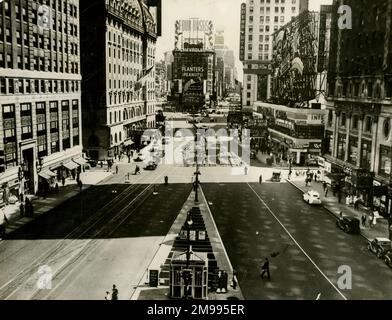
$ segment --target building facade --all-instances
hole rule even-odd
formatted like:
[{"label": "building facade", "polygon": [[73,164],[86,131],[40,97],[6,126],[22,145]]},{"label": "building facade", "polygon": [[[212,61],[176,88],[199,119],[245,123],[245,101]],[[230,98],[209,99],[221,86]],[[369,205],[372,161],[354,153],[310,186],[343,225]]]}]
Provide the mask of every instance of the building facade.
[{"label": "building facade", "polygon": [[173,84],[173,97],[178,110],[185,110],[192,111],[201,110],[204,104],[209,104],[216,100],[215,76],[216,58],[213,46],[213,28],[212,21],[208,20],[190,19],[186,20],[177,20],[175,24],[175,41],[173,53],[173,65],[172,70]]},{"label": "building facade", "polygon": [[81,87],[79,1],[75,0],[61,1],[57,0],[35,1],[3,0],[0,7],[0,183],[2,187],[1,204],[4,195],[36,194],[41,179],[48,179],[55,176],[60,177],[79,166],[76,162],[82,156]]},{"label": "building facade", "polygon": [[322,6],[320,12],[310,12],[306,10],[272,34],[273,42],[273,52],[271,60],[271,103],[255,102],[255,109],[267,122],[270,135],[269,148],[279,158],[298,165],[317,165],[321,154],[324,131],[325,99],[328,59],[328,53],[330,34],[330,23],[332,16],[332,6]]},{"label": "building facade", "polygon": [[366,204],[378,208],[381,213],[389,213],[391,206],[391,197],[387,198],[387,185],[389,184],[391,171],[392,111],[392,1],[344,1],[345,5],[351,6],[353,14],[352,19],[352,29],[338,29],[338,8],[344,2],[335,0],[333,4],[333,13],[328,88],[325,147],[324,156],[327,168],[331,175],[331,180],[335,180],[340,193],[360,195]]},{"label": "building facade", "polygon": [[[83,114],[84,124],[83,144],[87,154],[94,159],[102,160],[113,157],[137,139],[145,129],[155,127],[155,106],[156,102],[155,87],[155,50],[157,36],[156,29],[156,24],[153,17],[144,1],[136,0],[119,1],[115,0],[100,0],[93,3],[83,2],[82,10],[81,41],[82,73],[83,78],[82,87]],[[143,86],[138,90],[135,85],[145,74],[147,78]]]},{"label": "building facade", "polygon": [[240,36],[240,60],[243,64],[243,106],[252,107],[255,101],[265,101],[269,99],[271,91],[269,77],[270,71],[268,66],[272,56],[272,33],[276,31],[300,13],[308,9],[308,0],[248,0],[241,5]]},{"label": "building facade", "polygon": [[224,30],[219,28],[215,33],[214,49],[216,56],[216,87],[217,99],[219,100],[227,96],[228,92],[235,89],[235,79],[236,73],[234,53],[225,45]]}]

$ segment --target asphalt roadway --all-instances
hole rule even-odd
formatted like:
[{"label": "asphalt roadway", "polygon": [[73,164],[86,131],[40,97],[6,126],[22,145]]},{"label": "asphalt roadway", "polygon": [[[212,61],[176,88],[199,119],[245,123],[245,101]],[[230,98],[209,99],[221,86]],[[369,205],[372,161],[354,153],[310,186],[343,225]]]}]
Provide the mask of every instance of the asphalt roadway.
[{"label": "asphalt roadway", "polygon": [[[246,299],[388,299],[392,299],[392,270],[367,250],[366,240],[358,235],[347,235],[335,226],[336,219],[321,206],[310,206],[302,200],[301,192],[288,183],[230,183],[220,184],[203,184],[203,190],[207,198],[217,226],[234,269],[236,269],[239,283]],[[270,260],[271,280],[260,278],[260,267],[266,256]],[[344,275],[349,275],[347,267],[351,267],[352,275],[351,289],[346,279],[338,279]]]},{"label": "asphalt roadway", "polygon": [[[10,234],[6,240],[0,242],[0,299],[69,299],[73,300],[86,299],[104,299],[106,289],[110,291],[114,283],[119,289],[119,299],[129,299],[174,221],[191,190],[191,184],[180,184],[158,185],[158,196],[153,195],[155,184],[149,183],[120,184],[107,182],[89,188],[23,227]],[[162,182],[165,170],[149,172],[150,180]],[[135,182],[144,180],[142,176],[133,177]],[[44,283],[47,275],[50,279],[48,286]]]}]

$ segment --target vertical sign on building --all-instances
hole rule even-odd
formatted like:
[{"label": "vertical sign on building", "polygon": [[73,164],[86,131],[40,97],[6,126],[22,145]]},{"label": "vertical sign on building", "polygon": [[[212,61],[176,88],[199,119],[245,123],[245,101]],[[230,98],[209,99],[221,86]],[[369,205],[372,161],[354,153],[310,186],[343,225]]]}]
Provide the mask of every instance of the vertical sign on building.
[{"label": "vertical sign on building", "polygon": [[243,3],[241,5],[241,10],[240,29],[240,48],[239,57],[240,61],[244,61],[245,57],[245,37],[246,13],[246,5],[247,4]]}]

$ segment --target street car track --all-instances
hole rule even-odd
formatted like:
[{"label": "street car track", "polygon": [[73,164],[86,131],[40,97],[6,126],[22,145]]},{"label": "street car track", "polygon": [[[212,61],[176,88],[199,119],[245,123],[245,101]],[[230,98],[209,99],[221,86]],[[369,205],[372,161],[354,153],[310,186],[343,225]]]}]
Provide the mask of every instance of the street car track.
[{"label": "street car track", "polygon": [[[149,184],[134,197],[137,192],[145,186],[135,184],[143,179],[142,175],[138,180],[128,187],[107,204],[90,217],[86,222],[76,228],[46,251],[42,254],[12,279],[0,287],[0,299],[4,300],[10,297],[22,287],[26,286],[33,276],[37,274],[38,266],[47,265],[47,261],[56,261],[56,256],[60,259],[70,254],[74,253],[76,244],[76,248],[79,252],[84,252],[86,247],[101,234],[101,230],[96,231],[91,234],[92,239],[88,240],[86,244],[80,249],[78,248],[77,241],[90,232],[98,224],[109,218],[109,221],[115,221],[119,219],[125,210],[132,206],[137,199],[151,187],[154,183]],[[167,168],[164,172],[157,174],[154,182],[161,178],[168,170]],[[61,266],[57,273],[62,271],[73,257],[67,260],[65,264]],[[27,287],[35,288],[36,281],[34,279],[34,284]],[[77,258],[81,256],[77,253],[73,256]],[[70,243],[65,243],[71,238],[73,238]],[[122,220],[118,226],[129,216]],[[113,212],[119,212],[113,216]],[[93,221],[91,225],[86,224]],[[125,198],[121,198],[125,193]],[[133,199],[129,202],[132,197]],[[55,277],[56,272],[53,276]],[[126,205],[125,207],[120,207]],[[78,234],[81,230],[82,232]]]}]

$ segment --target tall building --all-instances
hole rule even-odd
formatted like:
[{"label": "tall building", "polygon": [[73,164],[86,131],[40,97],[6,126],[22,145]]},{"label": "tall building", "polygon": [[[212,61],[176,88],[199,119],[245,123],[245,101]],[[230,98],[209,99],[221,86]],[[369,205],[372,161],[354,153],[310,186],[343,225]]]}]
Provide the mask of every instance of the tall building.
[{"label": "tall building", "polygon": [[[332,183],[340,193],[361,195],[367,205],[375,207],[381,214],[390,213],[392,195],[387,196],[387,187],[390,182],[391,173],[392,103],[392,0],[343,1],[335,0],[333,4],[333,12],[330,57],[328,76],[328,88],[325,149],[324,148],[325,165]],[[352,7],[353,16],[351,28],[338,28],[338,7],[343,4]]]},{"label": "tall building", "polygon": [[213,47],[213,26],[212,21],[208,20],[191,19],[187,20],[177,20],[175,23],[175,43],[173,53],[173,79],[174,85],[173,87],[174,99],[177,103],[178,108],[182,110],[201,110],[204,104],[209,104],[216,100],[215,81],[215,53]]},{"label": "tall building", "polygon": [[[155,49],[157,36],[156,23],[147,5],[148,1],[134,0],[119,1],[111,0],[97,0],[92,4],[87,1],[82,1],[81,40],[82,70],[83,81],[82,90],[84,129],[83,139],[86,152],[91,158],[103,160],[112,157],[128,145],[137,140],[145,129],[155,127]],[[144,85],[139,90],[135,84],[143,78]]]},{"label": "tall building", "polygon": [[254,105],[256,110],[267,120],[270,137],[269,146],[275,156],[292,164],[307,165],[317,165],[322,149],[322,143],[324,134],[325,96],[328,61],[328,53],[330,34],[330,28],[332,16],[332,6],[322,6],[319,12],[310,12],[306,10],[272,34],[273,40],[273,52],[271,62],[271,103],[257,101]]},{"label": "tall building", "polygon": [[255,101],[264,101],[270,98],[270,85],[269,76],[270,72],[268,67],[272,53],[272,33],[276,31],[300,13],[308,9],[308,0],[249,0],[241,4],[240,39],[240,59],[243,64],[243,106],[252,107]]},{"label": "tall building", "polygon": [[229,49],[227,45],[225,45],[224,34],[224,29],[219,28],[215,31],[214,48],[215,52],[217,61],[216,62],[216,79],[217,95],[218,99],[226,97],[229,90],[235,89],[235,62],[234,55],[233,51]]},{"label": "tall building", "polygon": [[[7,195],[34,194],[38,189],[40,179],[49,179],[55,176],[59,178],[80,165],[76,163],[82,154],[81,88],[79,31],[79,0],[57,1],[23,1],[5,0],[0,3],[0,177],[0,184]],[[3,200],[3,194],[0,194],[0,204]]]}]

